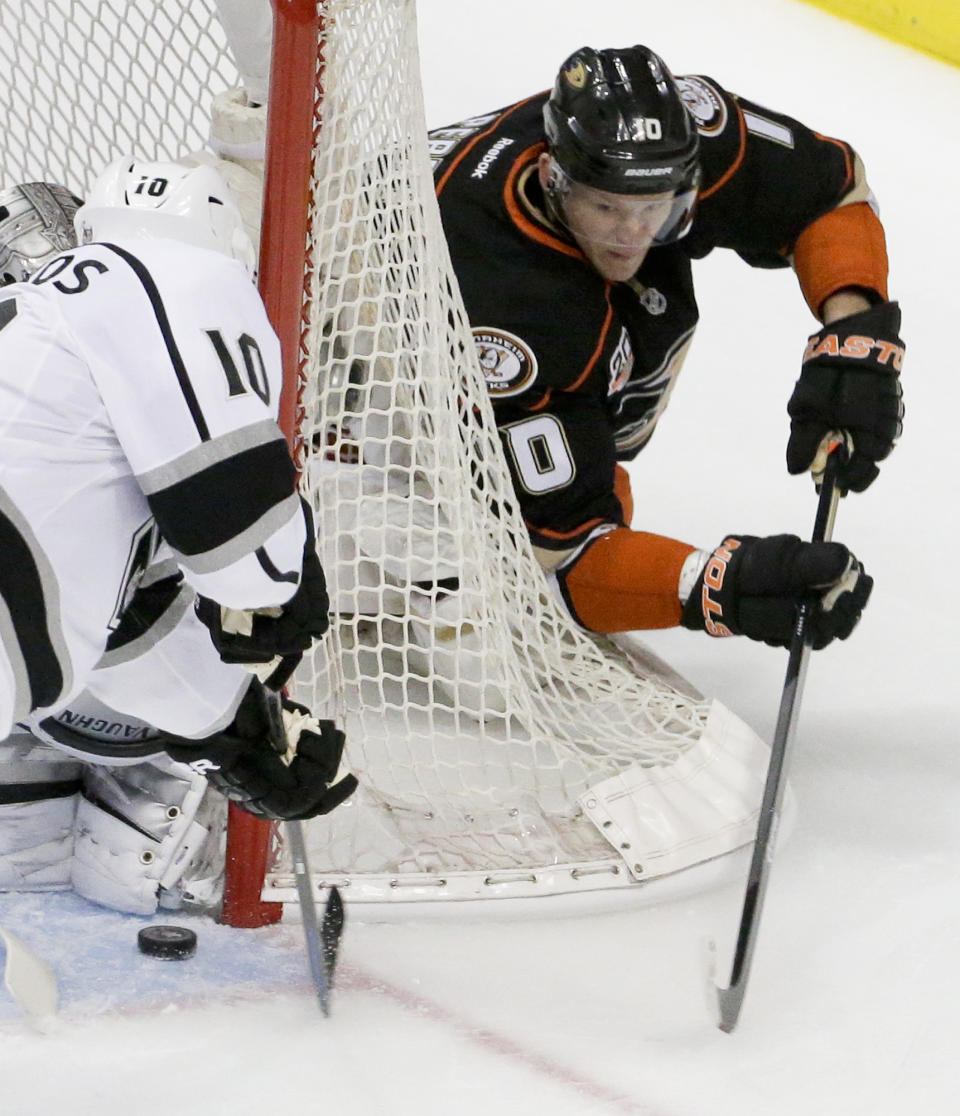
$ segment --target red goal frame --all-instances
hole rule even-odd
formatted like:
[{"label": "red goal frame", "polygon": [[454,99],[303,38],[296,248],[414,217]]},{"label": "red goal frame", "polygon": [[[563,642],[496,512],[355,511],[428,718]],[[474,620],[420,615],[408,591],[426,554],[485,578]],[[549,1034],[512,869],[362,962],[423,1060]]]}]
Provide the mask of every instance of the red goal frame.
[{"label": "red goal frame", "polygon": [[[300,366],[306,354],[303,339],[307,318],[304,282],[304,262],[309,249],[309,207],[313,149],[321,123],[324,18],[317,0],[272,0],[274,23],[268,115],[262,226],[259,263],[259,287],[268,316],[280,340],[285,381],[280,402],[280,424],[298,461]],[[277,922],[282,917],[282,904],[261,901],[261,893],[278,824],[258,819],[231,803],[228,814],[224,894],[220,922],[237,927],[257,927]]]}]

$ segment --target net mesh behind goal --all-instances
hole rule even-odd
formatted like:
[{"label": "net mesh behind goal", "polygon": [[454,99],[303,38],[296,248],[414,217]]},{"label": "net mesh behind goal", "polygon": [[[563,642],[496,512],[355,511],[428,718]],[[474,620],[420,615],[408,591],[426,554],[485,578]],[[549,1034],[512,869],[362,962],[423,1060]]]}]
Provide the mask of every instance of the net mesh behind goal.
[{"label": "net mesh behind goal", "polygon": [[170,158],[206,146],[212,93],[237,83],[237,71],[226,48],[226,39],[212,1],[166,3],[151,0],[0,0],[3,33],[0,37],[0,56],[6,78],[0,85],[0,110],[4,124],[2,164],[4,184],[39,180],[59,182],[81,195],[108,160],[127,154],[153,159]]},{"label": "net mesh behind goal", "polygon": [[[634,885],[722,855],[750,841],[763,777],[766,749],[734,716],[697,695],[637,642],[592,637],[579,630],[550,592],[519,515],[434,198],[421,91],[414,0],[331,0],[319,6],[320,51],[274,62],[272,98],[300,65],[316,83],[306,248],[286,263],[299,277],[295,322],[297,451],[304,491],[312,503],[331,596],[332,630],[296,674],[295,696],[347,729],[347,762],[362,784],[349,803],[308,826],[317,887],[337,882],[352,902],[532,895]],[[216,15],[204,2],[122,5],[43,0],[0,0],[5,25],[65,28],[59,46],[26,29],[16,49],[32,59],[32,89],[0,92],[17,134],[4,159],[4,179],[53,178],[81,191],[106,159],[123,152],[174,158],[203,144],[211,94],[236,81]],[[296,901],[289,863],[279,841],[262,886],[264,897]],[[270,185],[266,208],[297,205],[297,191]],[[274,132],[270,144],[292,143]]]}]

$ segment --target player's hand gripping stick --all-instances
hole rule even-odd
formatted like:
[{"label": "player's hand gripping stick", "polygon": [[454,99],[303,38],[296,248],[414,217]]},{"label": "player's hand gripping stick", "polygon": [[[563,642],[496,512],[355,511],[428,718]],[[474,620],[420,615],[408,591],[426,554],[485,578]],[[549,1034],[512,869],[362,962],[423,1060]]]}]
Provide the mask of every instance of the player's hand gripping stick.
[{"label": "player's hand gripping stick", "polygon": [[[745,995],[774,848],[784,789],[787,752],[792,741],[811,645],[808,621],[812,606],[808,601],[799,608],[789,654],[785,681],[781,698],[744,900],[730,979],[727,987],[719,987],[714,980],[715,945],[710,941],[708,948],[708,962],[710,966],[710,994],[715,995],[720,1029],[730,1033],[737,1024]],[[846,457],[844,442],[838,442],[829,455],[821,486],[812,542],[830,540],[840,494],[838,476]]]}]

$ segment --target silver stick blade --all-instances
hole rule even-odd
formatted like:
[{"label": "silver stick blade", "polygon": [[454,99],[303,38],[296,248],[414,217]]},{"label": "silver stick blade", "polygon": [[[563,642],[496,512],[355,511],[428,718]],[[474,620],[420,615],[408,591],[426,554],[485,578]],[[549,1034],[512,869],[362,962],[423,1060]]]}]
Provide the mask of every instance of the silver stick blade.
[{"label": "silver stick blade", "polygon": [[56,1013],[59,1005],[59,996],[56,978],[50,967],[13,934],[0,927],[0,937],[6,949],[6,959],[4,969],[4,982],[12,997],[31,1022],[42,1029]]},{"label": "silver stick blade", "polygon": [[726,1033],[732,1032],[736,1025],[743,1000],[743,987],[739,986],[723,988],[717,982],[717,953],[715,939],[705,939],[702,954],[702,961],[704,973],[704,986],[708,1011],[718,1027]]}]

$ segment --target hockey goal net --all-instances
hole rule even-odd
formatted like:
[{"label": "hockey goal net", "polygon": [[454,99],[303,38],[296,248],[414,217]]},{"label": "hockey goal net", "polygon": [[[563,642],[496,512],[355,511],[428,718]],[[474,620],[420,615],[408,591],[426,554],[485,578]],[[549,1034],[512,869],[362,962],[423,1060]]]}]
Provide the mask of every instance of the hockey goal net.
[{"label": "hockey goal net", "polygon": [[[421,90],[415,0],[284,0],[276,9],[261,284],[284,347],[288,378],[283,409],[315,515],[332,601],[332,630],[295,677],[295,696],[346,727],[348,761],[362,787],[347,805],[308,826],[317,889],[337,883],[350,904],[582,893],[641,884],[715,859],[751,841],[767,758],[764,745],[728,711],[696,694],[636,641],[594,638],[578,630],[555,600],[533,555],[517,509],[435,204]],[[58,180],[81,194],[106,160],[124,154],[173,159],[205,145],[212,95],[238,80],[211,0],[144,0],[121,4],[84,0],[2,0],[5,71],[25,78],[0,84],[6,132],[3,181]],[[238,925],[264,921],[297,895],[280,834],[233,809],[224,918]]]}]

